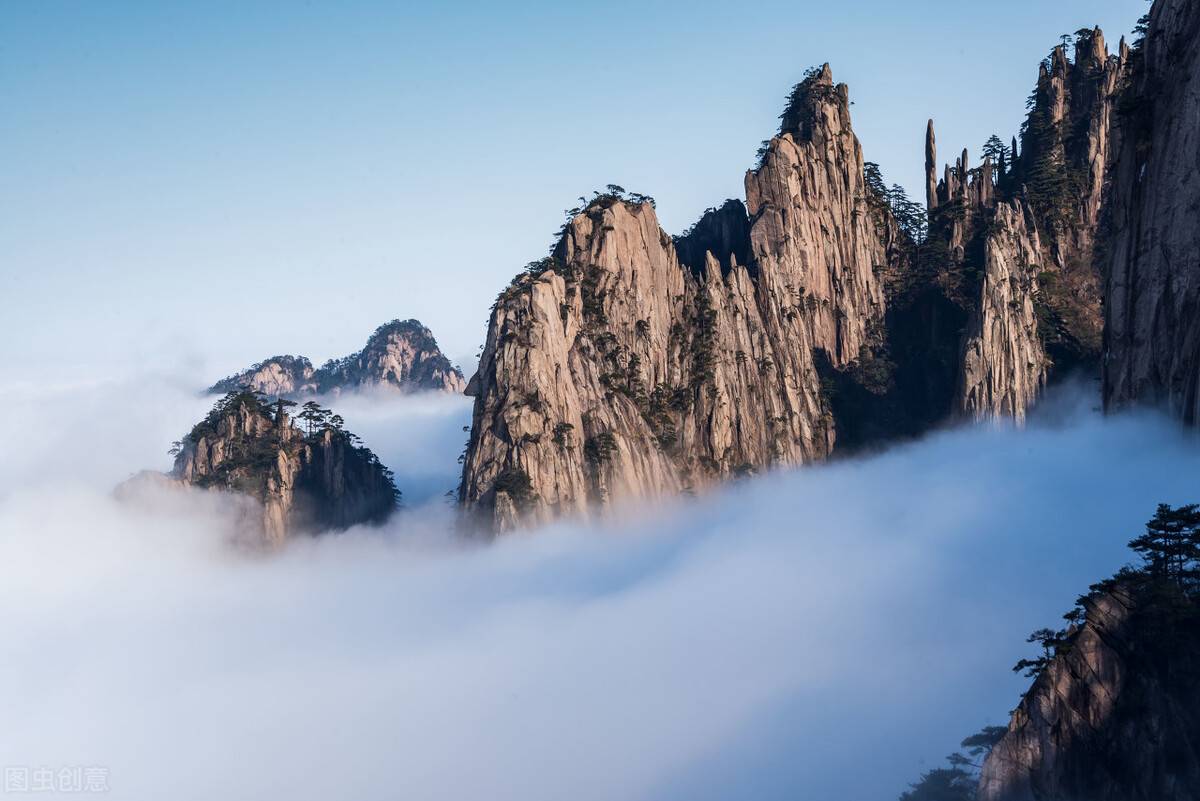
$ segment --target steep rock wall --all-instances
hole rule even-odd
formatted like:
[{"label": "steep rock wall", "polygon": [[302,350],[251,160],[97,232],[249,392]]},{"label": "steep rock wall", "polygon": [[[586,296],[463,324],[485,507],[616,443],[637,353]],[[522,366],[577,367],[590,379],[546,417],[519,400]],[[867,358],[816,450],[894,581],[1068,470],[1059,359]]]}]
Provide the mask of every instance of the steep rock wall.
[{"label": "steep rock wall", "polygon": [[1046,381],[1048,362],[1038,334],[1034,299],[1038,294],[1037,277],[1041,246],[1026,203],[1000,203],[994,210],[984,240],[983,273],[979,285],[979,295],[967,320],[961,356],[961,384],[957,395],[960,413],[978,420],[998,417],[1024,421],[1026,410],[1035,403]]},{"label": "steep rock wall", "polygon": [[355,445],[348,432],[327,427],[307,434],[295,425],[282,406],[268,407],[248,392],[227,396],[180,444],[171,477],[187,485],[239,493],[260,502],[262,510],[260,533],[267,546],[277,547],[295,533],[347,528],[355,524],[381,522],[395,509],[398,495],[389,472],[368,449]]},{"label": "steep rock wall", "polygon": [[1200,658],[1194,620],[1181,630],[1163,611],[1142,612],[1138,594],[1127,586],[1117,586],[1092,596],[1085,602],[1086,620],[1070,639],[1068,650],[1053,657],[1014,712],[1007,732],[983,764],[978,793],[979,801],[1186,801],[1200,796],[1200,710],[1194,690],[1200,677]]},{"label": "steep rock wall", "polygon": [[1126,72],[1129,51],[1123,39],[1116,54],[1109,54],[1101,29],[1077,32],[1072,62],[1064,46],[1058,46],[1041,66],[1032,107],[1022,131],[1022,153],[1014,160],[1008,184],[1026,188],[1043,245],[1043,335],[1053,360],[1063,369],[1098,366],[1103,332],[1102,277],[1095,247],[1109,190],[1109,177],[1119,138],[1114,119],[1118,92]]},{"label": "steep rock wall", "polygon": [[1191,426],[1200,422],[1200,7],[1186,0],[1158,0],[1151,9],[1148,34],[1136,57],[1131,83],[1123,97],[1122,144],[1113,180],[1105,301],[1106,323],[1103,389],[1106,408],[1115,409],[1134,404],[1161,406]]},{"label": "steep rock wall", "polygon": [[880,275],[888,257],[880,231],[889,227],[885,211],[866,202],[861,149],[850,128],[846,87],[834,85],[827,66],[810,74],[791,97],[780,134],[770,141],[760,167],[746,175],[750,214],[736,201],[711,211],[678,243],[661,231],[652,204],[602,195],[569,222],[548,266],[517,278],[496,302],[479,370],[467,390],[476,397],[474,423],[464,460],[460,501],[487,529],[498,530],[568,512],[586,514],[616,499],[653,498],[692,490],[729,476],[749,473],[773,464],[796,464],[828,456],[837,437],[813,352],[840,369],[850,364],[881,325],[885,307]]}]

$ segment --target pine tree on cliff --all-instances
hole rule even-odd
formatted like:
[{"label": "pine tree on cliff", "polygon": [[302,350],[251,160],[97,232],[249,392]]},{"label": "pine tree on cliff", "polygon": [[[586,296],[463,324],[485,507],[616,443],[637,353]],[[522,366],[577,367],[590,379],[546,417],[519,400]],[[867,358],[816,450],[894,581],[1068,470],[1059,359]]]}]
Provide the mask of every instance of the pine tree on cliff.
[{"label": "pine tree on cliff", "polygon": [[281,397],[276,399],[275,404],[275,419],[277,422],[283,418],[285,413],[289,408],[297,406],[296,402]]},{"label": "pine tree on cliff", "polygon": [[997,135],[993,134],[986,141],[981,151],[984,158],[990,158],[991,162],[997,166],[997,180],[1003,177],[1008,163],[1012,160],[1012,154],[1010,149]]},{"label": "pine tree on cliff", "polygon": [[1058,651],[1067,641],[1067,631],[1044,628],[1032,633],[1027,639],[1027,643],[1037,643],[1042,649],[1042,654],[1034,659],[1021,659],[1013,668],[1014,672],[1025,671],[1025,677],[1036,677],[1051,662]]},{"label": "pine tree on cliff", "polygon": [[923,774],[918,782],[911,785],[909,790],[900,796],[900,801],[973,801],[976,797],[977,771],[994,746],[999,742],[1007,731],[1007,726],[989,726],[963,740],[961,746],[971,757],[957,752],[946,757],[949,767],[933,769]]},{"label": "pine tree on cliff", "polygon": [[314,401],[307,401],[303,406],[298,418],[305,426],[305,433],[309,436],[325,427],[331,412],[323,408]]},{"label": "pine tree on cliff", "polygon": [[1168,581],[1183,590],[1194,583],[1198,574],[1197,564],[1200,560],[1200,505],[1190,505],[1174,508],[1166,504],[1159,504],[1153,518],[1147,522],[1145,533],[1130,542],[1128,546],[1143,558],[1147,571],[1152,577]]}]

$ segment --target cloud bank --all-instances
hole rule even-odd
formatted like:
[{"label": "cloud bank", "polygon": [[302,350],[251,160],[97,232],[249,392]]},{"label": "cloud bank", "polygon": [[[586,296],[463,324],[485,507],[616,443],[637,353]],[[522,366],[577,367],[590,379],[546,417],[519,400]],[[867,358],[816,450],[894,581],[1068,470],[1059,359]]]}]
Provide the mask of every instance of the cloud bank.
[{"label": "cloud bank", "polygon": [[1070,399],[1022,431],[984,427],[946,432],[872,458],[762,476],[696,500],[631,512],[604,526],[563,524],[480,548],[453,539],[440,491],[454,480],[467,409],[460,399],[357,400],[342,404],[349,424],[395,469],[414,508],[385,529],[305,541],[270,559],[238,553],[224,543],[230,509],[216,497],[171,494],[146,507],[117,504],[111,485],[139,467],[166,467],[165,449],[207,407],[179,382],[161,376],[85,387],[0,389],[22,422],[0,470],[0,763],[22,766],[104,765],[113,798],[130,799],[725,799],[891,799],[980,726],[1004,722],[1024,684],[1009,672],[1030,629],[1057,621],[1079,592],[1127,560],[1125,546],[1158,502],[1194,501],[1200,454],[1170,423],[1149,416],[1105,419]]}]

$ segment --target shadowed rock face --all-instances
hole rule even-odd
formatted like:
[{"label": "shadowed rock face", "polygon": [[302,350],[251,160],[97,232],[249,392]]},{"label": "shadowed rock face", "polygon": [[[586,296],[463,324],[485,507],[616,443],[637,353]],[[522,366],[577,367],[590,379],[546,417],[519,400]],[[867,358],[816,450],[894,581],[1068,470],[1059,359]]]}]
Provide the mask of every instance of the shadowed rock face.
[{"label": "shadowed rock face", "polygon": [[965,149],[939,180],[933,121],[928,125],[925,152],[927,198],[930,214],[929,237],[919,256],[924,279],[930,271],[939,294],[966,312],[954,406],[960,415],[977,419],[1000,416],[1021,420],[1049,380],[1079,368],[1095,370],[1099,362],[1101,329],[1101,283],[1095,253],[1113,150],[1112,110],[1129,53],[1123,42],[1118,55],[1108,55],[1101,30],[1079,32],[1072,62],[1064,47],[1056,47],[1041,67],[1018,153],[1015,139],[1010,153],[995,163],[987,156],[978,168],[972,168]]},{"label": "shadowed rock face", "polygon": [[1113,179],[1107,269],[1104,393],[1106,408],[1113,409],[1136,403],[1161,406],[1191,426],[1200,422],[1200,147],[1196,144],[1200,123],[1200,7],[1187,0],[1158,0],[1151,9],[1149,30],[1140,52],[1135,52],[1130,86],[1123,98],[1120,125],[1124,133]]},{"label": "shadowed rock face", "polygon": [[1041,232],[1043,284],[1041,288],[1043,338],[1053,364],[1063,368],[1086,367],[1091,370],[1099,365],[1103,331],[1102,276],[1095,250],[1109,188],[1108,175],[1118,148],[1114,117],[1118,92],[1127,70],[1128,50],[1123,39],[1116,54],[1109,55],[1103,34],[1099,28],[1077,34],[1073,62],[1061,45],[1040,68],[1033,106],[1023,127],[1021,152],[1012,165],[1013,181],[1023,186],[1029,198],[1037,228]]},{"label": "shadowed rock face", "polygon": [[744,204],[737,200],[729,199],[719,209],[709,209],[687,233],[673,239],[680,263],[688,268],[699,278],[703,277],[707,268],[709,253],[719,262],[723,275],[727,275],[737,264],[752,269],[754,263],[750,256],[750,222]]},{"label": "shadowed rock face", "polygon": [[[1042,392],[1050,366],[1039,327],[1035,301],[1039,295],[1038,275],[1044,260],[1044,251],[1029,200],[1010,174],[999,175],[989,159],[977,170],[971,170],[965,150],[933,190],[928,237],[918,252],[917,291],[924,294],[926,305],[938,297],[943,305],[960,309],[964,326],[958,344],[952,403],[953,412],[968,419],[1009,418],[1020,422]],[[931,182],[936,149],[932,122],[927,130],[926,160]],[[921,369],[939,373],[938,365],[922,365]]]},{"label": "shadowed rock face", "polygon": [[222,394],[239,389],[251,389],[272,397],[292,398],[319,393],[337,394],[343,391],[386,387],[405,392],[428,390],[461,393],[465,387],[465,381],[460,371],[441,353],[431,332],[417,320],[393,321],[378,328],[361,351],[341,359],[331,360],[315,370],[307,357],[277,356],[259,363],[240,373],[217,382],[208,391],[214,394]]},{"label": "shadowed rock face", "polygon": [[251,525],[269,546],[278,546],[294,534],[346,528],[357,524],[383,522],[396,507],[398,495],[389,472],[368,449],[356,445],[351,434],[331,427],[307,432],[296,426],[282,407],[273,408],[258,401],[251,393],[224,399],[183,441],[170,477],[186,485],[237,492],[261,503],[261,525]]},{"label": "shadowed rock face", "polygon": [[1194,615],[1168,623],[1161,608],[1150,612],[1140,593],[1125,585],[1092,596],[1085,605],[1087,619],[1071,638],[1069,648],[1051,660],[1013,714],[1008,730],[983,765],[978,794],[980,801],[1184,801],[1200,797],[1200,662],[1200,643]]}]

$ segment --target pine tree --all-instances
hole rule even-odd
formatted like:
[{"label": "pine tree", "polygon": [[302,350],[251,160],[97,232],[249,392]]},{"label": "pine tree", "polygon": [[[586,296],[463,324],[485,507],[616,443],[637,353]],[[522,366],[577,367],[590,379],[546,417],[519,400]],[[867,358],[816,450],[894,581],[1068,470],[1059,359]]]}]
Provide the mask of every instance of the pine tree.
[{"label": "pine tree", "polygon": [[1129,547],[1143,558],[1147,571],[1152,577],[1168,581],[1184,590],[1194,582],[1197,576],[1197,563],[1200,559],[1200,506],[1194,504],[1173,508],[1166,504],[1159,504],[1153,518],[1147,522],[1145,533],[1129,543]]},{"label": "pine tree", "polygon": [[1062,645],[1066,644],[1067,636],[1065,631],[1043,628],[1032,633],[1027,639],[1027,643],[1037,643],[1042,649],[1042,655],[1033,659],[1021,659],[1013,668],[1014,672],[1025,671],[1024,675],[1028,677],[1035,677],[1040,674],[1051,661]]}]

